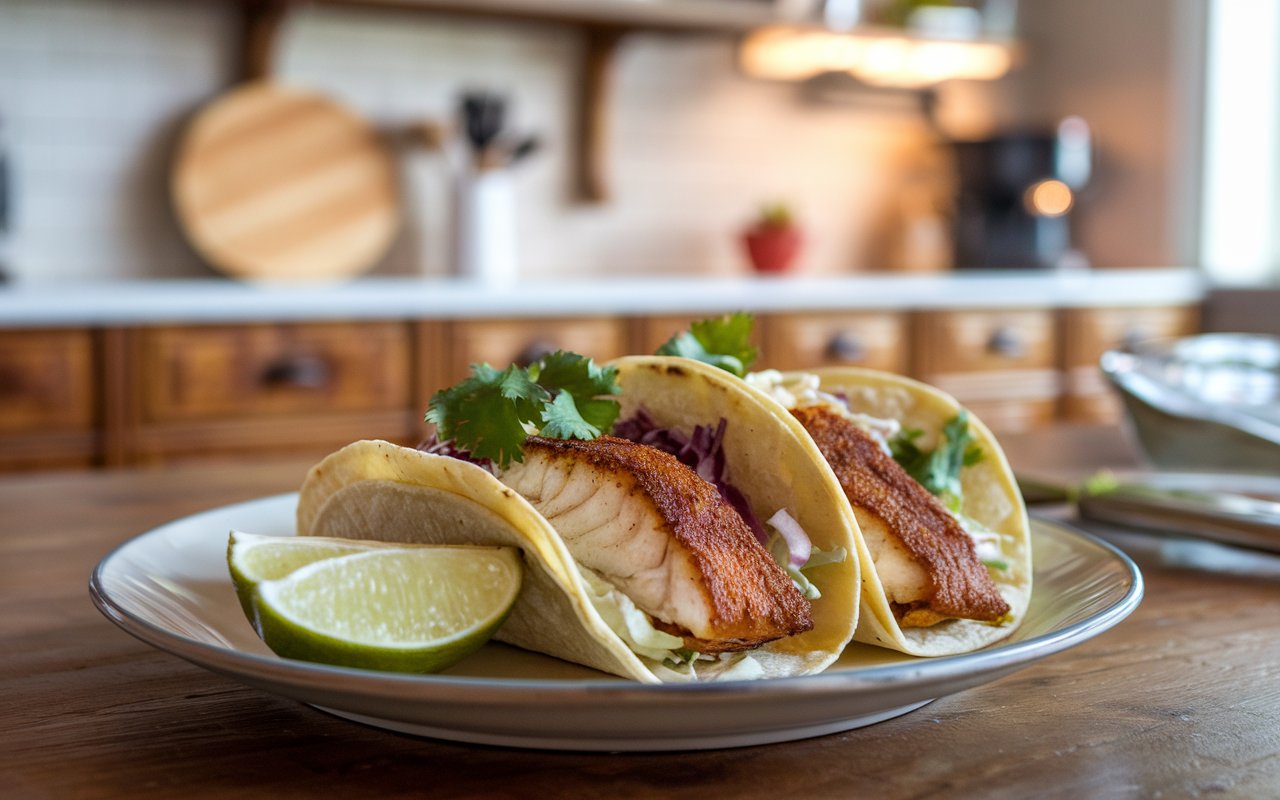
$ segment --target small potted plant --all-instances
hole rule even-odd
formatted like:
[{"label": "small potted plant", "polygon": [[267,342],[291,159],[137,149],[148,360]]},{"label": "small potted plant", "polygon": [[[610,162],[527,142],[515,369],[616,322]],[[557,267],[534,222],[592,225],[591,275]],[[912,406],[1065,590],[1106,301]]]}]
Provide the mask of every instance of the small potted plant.
[{"label": "small potted plant", "polygon": [[760,273],[781,273],[789,269],[800,251],[803,239],[801,230],[795,225],[792,214],[787,205],[779,202],[764,206],[758,218],[743,234],[743,240],[753,267]]}]

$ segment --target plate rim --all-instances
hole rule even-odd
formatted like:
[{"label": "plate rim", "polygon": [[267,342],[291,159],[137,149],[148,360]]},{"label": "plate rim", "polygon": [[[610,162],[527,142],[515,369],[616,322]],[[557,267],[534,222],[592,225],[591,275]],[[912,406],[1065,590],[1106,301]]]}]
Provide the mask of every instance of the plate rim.
[{"label": "plate rim", "polygon": [[[853,669],[831,669],[817,674],[748,681],[644,684],[607,676],[589,679],[504,678],[455,675],[389,673],[305,662],[258,654],[195,640],[138,616],[111,596],[104,584],[104,574],[113,559],[145,537],[230,510],[295,500],[298,492],[286,492],[210,508],[175,518],[125,540],[104,556],[91,573],[88,589],[93,603],[106,618],[140,641],[205,669],[254,683],[267,681],[310,689],[330,689],[339,681],[344,692],[377,698],[436,699],[439,694],[454,702],[504,703],[524,699],[532,692],[554,696],[559,704],[579,700],[591,704],[661,698],[680,698],[692,694],[707,699],[722,697],[732,700],[779,693],[807,696],[844,693],[858,689],[897,685],[909,675],[911,684],[922,687],[995,672],[1008,672],[1061,651],[1112,628],[1136,610],[1146,590],[1143,576],[1135,562],[1114,544],[1060,521],[1031,516],[1030,524],[1053,535],[1076,539],[1098,548],[1123,567],[1128,583],[1124,595],[1107,607],[1069,625],[1021,641],[992,645],[976,652]],[[455,694],[465,689],[465,698]]]}]

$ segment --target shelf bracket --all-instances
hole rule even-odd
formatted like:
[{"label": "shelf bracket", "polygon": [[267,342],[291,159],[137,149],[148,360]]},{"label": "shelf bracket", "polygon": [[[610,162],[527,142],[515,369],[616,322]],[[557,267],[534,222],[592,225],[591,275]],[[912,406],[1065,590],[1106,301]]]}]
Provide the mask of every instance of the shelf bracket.
[{"label": "shelf bracket", "polygon": [[269,78],[273,73],[280,32],[293,4],[288,0],[241,0],[243,30],[240,75],[241,81],[251,81]]},{"label": "shelf bracket", "polygon": [[607,172],[610,133],[609,118],[610,99],[612,95],[614,64],[618,44],[627,31],[617,27],[585,26],[584,30],[586,38],[583,62],[579,85],[578,108],[578,146],[574,163],[576,192],[579,201],[590,204],[602,204],[609,199]]}]

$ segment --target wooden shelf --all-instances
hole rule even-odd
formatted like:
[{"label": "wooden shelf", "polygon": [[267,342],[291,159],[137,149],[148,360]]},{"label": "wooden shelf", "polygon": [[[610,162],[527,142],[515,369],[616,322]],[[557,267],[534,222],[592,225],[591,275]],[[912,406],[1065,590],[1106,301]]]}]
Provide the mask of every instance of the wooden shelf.
[{"label": "wooden shelf", "polygon": [[488,16],[579,25],[653,31],[732,34],[779,22],[773,3],[760,0],[321,0],[326,3],[353,6],[404,8],[435,12]]}]

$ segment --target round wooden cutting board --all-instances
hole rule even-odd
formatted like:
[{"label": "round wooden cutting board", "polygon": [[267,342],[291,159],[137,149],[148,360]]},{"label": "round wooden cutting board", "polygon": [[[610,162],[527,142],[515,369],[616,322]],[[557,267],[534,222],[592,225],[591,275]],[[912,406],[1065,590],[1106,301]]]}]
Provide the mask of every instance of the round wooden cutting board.
[{"label": "round wooden cutting board", "polygon": [[269,82],[255,82],[238,87],[201,111],[188,128],[178,149],[171,187],[179,221],[196,250],[214,267],[237,278],[261,280],[335,279],[356,275],[372,267],[390,246],[399,223],[399,195],[393,159],[375,131],[354,113],[322,95]]}]

